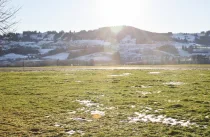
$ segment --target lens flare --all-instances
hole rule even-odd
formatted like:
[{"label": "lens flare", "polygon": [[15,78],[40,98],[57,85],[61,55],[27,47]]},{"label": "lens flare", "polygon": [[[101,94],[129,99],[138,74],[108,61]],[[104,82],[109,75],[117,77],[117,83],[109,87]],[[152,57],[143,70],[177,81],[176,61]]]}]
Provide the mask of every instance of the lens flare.
[{"label": "lens flare", "polygon": [[111,27],[111,31],[116,34],[118,34],[123,28],[123,26],[118,26],[116,27]]}]

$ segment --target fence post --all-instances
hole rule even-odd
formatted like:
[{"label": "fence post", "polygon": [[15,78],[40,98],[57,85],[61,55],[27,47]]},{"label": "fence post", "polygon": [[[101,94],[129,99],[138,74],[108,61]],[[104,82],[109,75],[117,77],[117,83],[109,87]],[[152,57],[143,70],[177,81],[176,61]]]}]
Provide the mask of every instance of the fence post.
[{"label": "fence post", "polygon": [[25,63],[23,58],[23,70],[24,72]]}]

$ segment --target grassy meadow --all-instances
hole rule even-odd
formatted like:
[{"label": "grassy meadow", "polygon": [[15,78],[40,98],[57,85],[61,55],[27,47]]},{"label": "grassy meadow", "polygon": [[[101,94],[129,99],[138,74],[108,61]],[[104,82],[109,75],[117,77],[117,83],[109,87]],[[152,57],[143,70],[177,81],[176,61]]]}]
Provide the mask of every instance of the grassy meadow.
[{"label": "grassy meadow", "polygon": [[81,136],[88,137],[159,137],[167,137],[171,136],[184,137],[206,137],[210,136],[210,70],[189,69],[181,70],[158,70],[154,69],[134,70],[93,70],[89,69],[79,70],[74,69],[62,70],[54,70],[34,71],[0,71],[0,136],[22,137],[33,136],[52,136],[61,137],[70,136],[77,137]]}]

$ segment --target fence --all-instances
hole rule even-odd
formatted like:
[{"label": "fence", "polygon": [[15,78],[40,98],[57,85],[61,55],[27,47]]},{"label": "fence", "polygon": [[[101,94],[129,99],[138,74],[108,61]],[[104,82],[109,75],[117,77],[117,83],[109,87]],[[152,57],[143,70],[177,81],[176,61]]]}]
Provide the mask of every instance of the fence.
[{"label": "fence", "polygon": [[0,67],[33,67],[50,66],[73,66],[71,65],[76,66],[86,66],[103,65],[116,65],[117,63],[116,61],[106,62],[99,62],[101,63],[96,62],[93,60],[88,61],[74,60],[42,60],[38,61],[28,60],[23,60],[25,61],[11,62],[7,62],[1,63],[0,61]]}]

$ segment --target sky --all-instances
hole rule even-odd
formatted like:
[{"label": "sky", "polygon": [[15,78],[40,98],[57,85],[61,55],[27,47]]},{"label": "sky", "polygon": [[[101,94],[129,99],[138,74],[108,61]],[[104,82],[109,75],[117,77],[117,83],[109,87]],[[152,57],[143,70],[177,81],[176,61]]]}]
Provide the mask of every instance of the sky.
[{"label": "sky", "polygon": [[34,30],[43,32],[51,30],[59,31],[63,30],[67,32],[70,31],[91,30],[96,29],[102,27],[123,25],[132,26],[144,30],[155,32],[172,32],[176,33],[181,32],[186,32],[191,33],[205,31],[210,30],[210,0],[11,0],[10,7],[16,8],[21,7],[20,11],[16,15],[16,20],[20,22],[16,26],[17,32],[28,31],[26,30],[34,31]]}]

